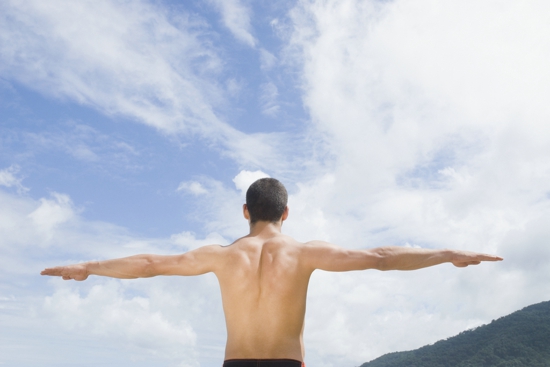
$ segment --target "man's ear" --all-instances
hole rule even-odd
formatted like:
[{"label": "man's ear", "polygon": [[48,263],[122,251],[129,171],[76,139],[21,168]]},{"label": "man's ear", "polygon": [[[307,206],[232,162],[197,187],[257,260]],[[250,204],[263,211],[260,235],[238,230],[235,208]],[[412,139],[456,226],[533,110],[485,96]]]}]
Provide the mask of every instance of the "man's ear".
[{"label": "man's ear", "polygon": [[243,204],[243,215],[246,220],[250,220],[250,216],[247,206],[247,204]]},{"label": "man's ear", "polygon": [[286,206],[281,219],[283,220],[281,221],[285,221],[288,217],[289,213],[289,208],[290,207]]}]

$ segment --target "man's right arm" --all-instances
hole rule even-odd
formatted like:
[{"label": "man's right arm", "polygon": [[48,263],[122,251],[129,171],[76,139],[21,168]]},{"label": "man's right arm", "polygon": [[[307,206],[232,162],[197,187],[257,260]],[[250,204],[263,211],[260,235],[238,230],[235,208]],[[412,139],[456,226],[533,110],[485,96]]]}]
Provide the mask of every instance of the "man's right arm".
[{"label": "man's right arm", "polygon": [[499,261],[503,259],[497,256],[465,251],[424,249],[394,246],[360,250],[343,248],[323,241],[312,241],[305,244],[306,260],[312,269],[319,269],[329,271],[346,271],[371,269],[384,270],[414,270],[449,262],[458,267],[465,267],[469,265],[476,265],[483,261]]}]

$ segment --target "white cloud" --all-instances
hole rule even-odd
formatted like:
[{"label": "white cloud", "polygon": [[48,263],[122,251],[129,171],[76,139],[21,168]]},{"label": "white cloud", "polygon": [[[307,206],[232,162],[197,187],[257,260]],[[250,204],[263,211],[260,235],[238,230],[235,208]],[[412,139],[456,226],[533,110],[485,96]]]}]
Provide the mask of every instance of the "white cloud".
[{"label": "white cloud", "polygon": [[[474,19],[463,3],[453,2],[426,12],[432,6],[397,2],[378,4],[365,2],[345,1],[341,2],[302,2],[292,13],[295,26],[291,47],[301,52],[296,60],[303,66],[306,107],[310,110],[315,128],[323,134],[334,180],[333,188],[322,194],[338,213],[371,229],[400,226],[417,219],[416,229],[427,220],[462,222],[461,230],[468,230],[477,219],[489,226],[495,217],[505,218],[509,228],[530,209],[527,202],[545,199],[548,188],[544,183],[550,168],[547,157],[550,153],[547,121],[550,111],[540,104],[540,95],[550,95],[547,85],[533,83],[527,86],[522,84],[522,70],[530,81],[536,75],[545,81],[550,75],[543,62],[548,48],[526,49],[522,40],[543,44],[548,32],[539,32],[523,25],[540,22],[538,5],[523,7],[512,20],[520,32],[511,40],[503,30],[511,27],[499,17],[517,13],[513,2],[506,3],[495,15],[488,4],[478,7],[483,17]],[[475,52],[486,47],[498,53]],[[512,91],[522,90],[521,99]],[[411,227],[399,236],[410,235]],[[511,68],[519,74],[508,75]],[[500,81],[496,86],[487,79]]]},{"label": "white cloud", "polygon": [[278,96],[278,88],[272,82],[268,82],[261,85],[261,93],[259,98],[263,114],[273,117],[276,116],[280,109],[280,107],[277,102]]},{"label": "white cloud", "polygon": [[[224,331],[223,314],[215,277],[186,278],[170,277],[131,281],[110,280],[99,277],[91,277],[85,282],[73,283],[54,278],[36,277],[44,267],[100,259],[123,257],[138,253],[177,254],[205,244],[228,244],[227,240],[215,232],[202,239],[186,231],[167,238],[144,238],[133,235],[126,230],[108,223],[87,221],[75,212],[70,198],[63,194],[53,194],[51,198],[37,200],[0,190],[0,270],[3,287],[0,299],[0,309],[10,310],[9,314],[0,314],[1,336],[6,344],[19,347],[3,350],[0,362],[21,364],[26,360],[30,366],[37,358],[42,365],[57,365],[61,359],[70,365],[84,354],[95,351],[94,358],[113,361],[132,359],[138,366],[153,361],[160,363],[185,366],[210,365],[223,359]],[[22,350],[35,350],[34,359],[20,354]],[[70,351],[65,351],[67,340],[72,340]],[[36,280],[43,283],[36,287],[31,286]]]},{"label": "white cloud", "polygon": [[0,185],[8,187],[15,186],[18,184],[20,184],[20,180],[15,177],[14,175],[18,170],[16,166],[10,166],[10,167],[0,171]]},{"label": "white cloud", "polygon": [[[13,2],[3,5],[2,38],[0,56],[3,61],[0,71],[7,78],[18,81],[30,87],[60,98],[69,98],[98,109],[104,113],[129,116],[166,132],[187,131],[191,130],[206,132],[210,126],[220,124],[212,111],[212,106],[205,100],[218,98],[215,90],[206,78],[200,79],[197,74],[206,76],[219,70],[219,61],[214,53],[199,42],[200,26],[188,18],[170,19],[159,9],[143,1],[128,3],[98,2],[86,1],[71,4],[33,1],[23,3]],[[203,130],[202,124],[209,126]]]},{"label": "white cloud", "polygon": [[226,86],[227,92],[233,97],[237,97],[241,92],[243,88],[243,83],[236,80],[237,79],[232,78],[227,81]]},{"label": "white cloud", "polygon": [[265,70],[269,70],[275,66],[277,62],[277,59],[273,54],[266,50],[262,48],[261,50],[260,48],[260,58],[261,68]]},{"label": "white cloud", "polygon": [[[7,81],[14,81],[53,98],[66,99],[91,107],[107,115],[126,117],[154,128],[168,135],[197,136],[204,139],[240,164],[262,167],[281,161],[281,154],[277,152],[289,149],[285,141],[275,134],[244,134],[218,117],[216,111],[226,104],[227,93],[237,93],[237,85],[230,82],[226,91],[216,80],[223,70],[223,63],[208,39],[208,29],[203,21],[183,12],[169,14],[159,7],[143,0],[131,2],[101,2],[87,1],[64,3],[33,1],[0,4],[0,73]],[[249,22],[249,9],[238,1],[228,2],[219,2],[224,17],[232,30],[248,43],[254,42],[247,30]],[[89,144],[71,146],[70,154],[81,160],[101,162],[101,157]]]},{"label": "white cloud", "polygon": [[[71,4],[34,1],[3,3],[1,12],[0,73],[7,79],[16,81],[50,96],[70,99],[97,109],[105,114],[128,116],[168,134],[195,133],[222,143],[237,138],[239,133],[219,119],[214,112],[214,106],[223,100],[222,92],[216,87],[213,77],[221,70],[221,62],[209,45],[200,41],[203,24],[184,14],[168,16],[163,10],[143,1],[127,3],[85,1]],[[89,150],[77,149],[73,153],[83,159],[95,159]]]},{"label": "white cloud", "polygon": [[225,245],[229,244],[227,240],[218,233],[211,233],[207,235],[204,239],[197,239],[194,233],[186,231],[171,236],[171,241],[180,246],[181,246],[189,251],[197,248],[203,246],[215,244],[221,245]]},{"label": "white cloud", "polygon": [[231,31],[235,38],[251,47],[255,47],[257,41],[251,34],[250,16],[251,10],[241,0],[210,0],[211,3],[220,11],[224,25]]},{"label": "white cloud", "polygon": [[65,223],[74,218],[75,214],[71,200],[67,195],[56,193],[51,193],[52,199],[46,199],[44,198],[40,199],[40,206],[27,216],[33,221],[33,223],[40,232],[47,234],[47,238],[51,238],[53,234],[51,232],[61,224]]},{"label": "white cloud", "polygon": [[54,128],[50,128],[43,131],[34,131],[30,132],[22,131],[15,131],[16,136],[27,145],[28,151],[36,155],[43,153],[45,151],[59,151],[65,153],[78,160],[89,164],[92,163],[106,167],[109,165],[129,167],[133,167],[129,163],[130,159],[139,155],[139,152],[132,146],[118,138],[101,133],[92,127],[88,125],[71,121],[64,124],[64,129]]},{"label": "white cloud", "polygon": [[199,182],[193,181],[189,181],[187,182],[181,182],[178,187],[176,191],[186,191],[195,195],[202,195],[208,193],[208,190]]},{"label": "white cloud", "polygon": [[0,186],[11,187],[15,187],[20,194],[29,190],[21,184],[22,179],[17,176],[21,168],[17,165],[11,165],[10,167],[0,170]]},{"label": "white cloud", "polygon": [[125,340],[135,351],[146,352],[153,355],[162,355],[165,359],[178,361],[180,366],[198,366],[195,349],[196,339],[196,334],[190,325],[184,321],[178,324],[166,318],[160,310],[154,310],[148,298],[139,296],[129,297],[125,295],[119,281],[109,281],[104,284],[94,285],[83,298],[77,290],[65,284],[51,296],[45,298],[44,309],[58,323],[68,330],[77,330],[108,339],[116,343]]},{"label": "white cloud", "polygon": [[[320,236],[347,247],[414,244],[424,247],[469,249],[503,254],[505,262],[485,265],[463,271],[450,267],[405,274],[394,273],[327,275],[320,286],[313,277],[305,336],[309,357],[333,365],[361,363],[384,352],[415,348],[543,299],[550,273],[547,267],[511,268],[519,252],[543,254],[540,240],[550,240],[549,234],[536,229],[549,212],[550,152],[550,110],[541,97],[550,95],[549,72],[544,61],[550,57],[548,4],[540,2],[526,5],[507,0],[494,9],[493,4],[455,1],[439,4],[398,1],[382,3],[347,0],[300,2],[291,13],[294,29],[287,54],[301,67],[305,105],[312,117],[313,134],[324,139],[325,174],[299,182],[290,202],[291,215],[285,226],[295,236],[304,240]],[[353,295],[370,292],[357,306],[343,295]],[[346,290],[342,283],[356,284],[360,278],[367,289]],[[512,307],[494,299],[526,299]],[[316,325],[316,320],[324,320],[330,315],[336,315],[330,325]],[[328,311],[321,308],[329,302],[334,307]],[[430,331],[416,322],[429,323]],[[341,304],[331,303],[330,299],[341,299]],[[531,280],[536,286],[524,289]],[[521,262],[530,263],[526,254]],[[415,335],[414,339],[397,337]]]},{"label": "white cloud", "polygon": [[260,170],[254,171],[241,170],[238,175],[233,178],[233,181],[237,189],[240,190],[242,195],[245,195],[250,185],[257,180],[261,178],[270,177],[270,176]]},{"label": "white cloud", "polygon": [[[205,230],[210,233],[215,233],[225,238],[230,239],[229,243],[238,238],[242,237],[243,233],[248,232],[248,225],[242,214],[243,194],[232,188],[226,186],[221,182],[204,176],[201,180],[201,184],[207,189],[208,193],[196,197],[198,209],[193,217],[204,225]],[[238,180],[242,185],[246,185],[246,172],[243,177]]]},{"label": "white cloud", "polygon": [[[232,134],[226,142],[228,149],[227,155],[238,162],[242,165],[252,169],[268,169],[274,172],[286,172],[296,170],[302,164],[301,159],[303,156],[302,147],[296,141],[300,139],[286,132],[278,133],[273,132],[271,133],[258,133],[250,134],[238,133]],[[295,163],[293,167],[291,163]]]}]

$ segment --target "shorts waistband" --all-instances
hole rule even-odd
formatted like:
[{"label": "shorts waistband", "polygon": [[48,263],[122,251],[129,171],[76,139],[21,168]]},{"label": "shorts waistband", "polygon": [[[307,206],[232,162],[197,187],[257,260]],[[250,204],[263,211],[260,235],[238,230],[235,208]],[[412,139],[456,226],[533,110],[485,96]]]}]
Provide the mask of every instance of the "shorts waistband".
[{"label": "shorts waistband", "polygon": [[305,367],[305,363],[301,361],[292,359],[229,359],[224,361],[223,367]]}]

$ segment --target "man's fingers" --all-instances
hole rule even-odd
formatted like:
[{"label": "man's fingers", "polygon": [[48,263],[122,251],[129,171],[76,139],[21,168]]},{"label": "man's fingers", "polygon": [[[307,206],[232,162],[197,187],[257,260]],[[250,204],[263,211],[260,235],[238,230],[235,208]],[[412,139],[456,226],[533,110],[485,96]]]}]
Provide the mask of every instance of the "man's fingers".
[{"label": "man's fingers", "polygon": [[479,260],[484,261],[502,261],[503,259],[504,258],[497,256],[493,255],[489,255],[483,254],[478,256]]},{"label": "man's fingers", "polygon": [[484,261],[502,261],[504,258],[494,255],[483,254],[475,253],[466,253],[462,258],[452,262],[456,267],[466,267],[470,265],[477,265]]},{"label": "man's fingers", "polygon": [[82,281],[87,279],[88,275],[83,268],[77,265],[70,265],[68,266],[59,266],[51,268],[47,268],[43,270],[40,274],[50,276],[58,276],[65,280],[73,280]]},{"label": "man's fingers", "polygon": [[54,267],[56,268],[47,268],[43,270],[40,274],[42,275],[57,276],[61,276],[62,274],[62,268],[58,267]]},{"label": "man's fingers", "polygon": [[69,280],[74,279],[69,275],[61,273],[63,272],[63,268],[61,267],[57,267],[59,268],[48,268],[42,271],[41,274],[42,275],[57,276],[61,276],[63,280]]}]

